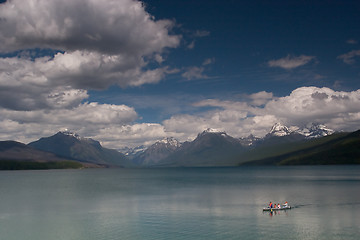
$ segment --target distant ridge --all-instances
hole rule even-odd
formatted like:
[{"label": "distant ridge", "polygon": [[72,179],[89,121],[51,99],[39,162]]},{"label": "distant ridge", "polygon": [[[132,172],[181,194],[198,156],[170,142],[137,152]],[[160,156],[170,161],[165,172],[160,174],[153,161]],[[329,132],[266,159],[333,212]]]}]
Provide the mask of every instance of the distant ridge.
[{"label": "distant ridge", "polygon": [[183,143],[175,152],[171,154],[161,162],[161,166],[178,167],[188,167],[193,166],[197,167],[214,166],[235,166],[237,162],[237,157],[246,150],[241,144],[239,139],[234,138],[221,131],[210,130],[206,130],[201,133],[200,132],[194,141]]},{"label": "distant ridge", "polygon": [[333,134],[335,131],[329,128],[322,124],[317,124],[313,123],[301,128],[295,126],[291,127],[288,127],[280,123],[275,123],[268,134],[264,137],[266,138],[275,136],[276,137],[280,137],[292,135],[300,135],[307,139],[327,136]]},{"label": "distant ridge", "polygon": [[35,149],[24,144],[19,142],[13,141],[0,141],[0,159],[5,160],[3,159],[10,160],[35,161],[40,162],[54,161],[58,161],[69,160],[69,159],[59,157],[51,153],[46,152]]},{"label": "distant ridge", "polygon": [[75,133],[67,131],[59,132],[52,136],[42,138],[27,145],[13,141],[6,141],[0,142],[0,159],[6,165],[10,164],[3,161],[49,162],[64,161],[76,161],[86,167],[168,167],[219,167],[245,165],[288,165],[311,164],[359,164],[360,130],[353,133],[337,133],[323,125],[311,125],[306,128],[287,127],[281,124],[275,124],[263,139],[252,135],[246,138],[235,138],[222,131],[211,129],[207,129],[202,132],[192,141],[181,143],[174,138],[165,138],[148,147],[142,146],[134,149],[124,148],[126,155],[114,150],[105,148],[97,141],[90,138],[84,138]]},{"label": "distant ridge", "polygon": [[259,160],[242,163],[242,165],[318,165],[351,164],[360,164],[360,130],[352,133],[340,133],[313,140],[303,144],[301,149],[283,154],[261,159]]},{"label": "distant ridge", "polygon": [[160,163],[166,158],[170,155],[175,152],[180,148],[182,144],[177,140],[175,138],[169,137],[171,138],[165,138],[161,140],[156,142],[152,145],[142,152],[136,155],[132,160],[132,162],[136,164],[136,165],[145,166],[155,165]]},{"label": "distant ridge", "polygon": [[42,169],[65,168],[79,168],[86,167],[88,166],[68,159],[59,157],[54,154],[47,152],[41,151],[30,147],[22,143],[14,141],[0,141],[0,170],[14,170],[37,169]]},{"label": "distant ridge", "polygon": [[298,144],[315,138],[329,135],[333,133],[334,131],[325,127],[324,125],[314,124],[302,128],[294,127],[288,127],[280,123],[275,123],[265,137],[261,138],[251,135],[245,138],[233,138],[223,131],[211,128],[206,129],[197,135],[197,138],[192,141],[181,144],[173,138],[163,139],[146,148],[143,146],[133,149],[126,149],[127,156],[131,159],[134,165],[144,167],[170,166],[174,167],[179,166],[235,166],[241,162],[252,160],[256,160],[286,152],[285,150],[297,149]]},{"label": "distant ridge", "polygon": [[121,167],[130,166],[131,162],[125,157],[125,155],[115,150],[103,148],[99,142],[89,138],[81,138],[76,134],[69,132],[59,132],[54,135],[49,137],[42,138],[37,141],[30,143],[29,142],[29,146],[44,151],[50,152],[62,157],[68,158],[82,162],[98,164]]}]

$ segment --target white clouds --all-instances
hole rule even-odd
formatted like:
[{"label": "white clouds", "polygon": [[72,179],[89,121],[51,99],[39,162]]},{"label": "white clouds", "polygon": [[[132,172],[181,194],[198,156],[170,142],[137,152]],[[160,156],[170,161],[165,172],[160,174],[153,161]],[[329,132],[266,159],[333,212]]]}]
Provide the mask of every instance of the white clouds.
[{"label": "white clouds", "polygon": [[325,123],[331,127],[338,129],[340,128],[333,123],[334,119],[342,118],[344,123],[347,121],[351,113],[356,113],[360,112],[360,90],[349,92],[338,92],[327,88],[303,87],[295,90],[288,96],[277,99],[270,102],[265,106],[266,110],[272,113],[276,116],[287,119],[287,122],[297,125],[304,124],[311,119],[311,121]]},{"label": "white clouds", "polygon": [[[26,142],[54,134],[58,130],[66,128],[77,132],[81,135],[99,140],[107,147],[116,148],[149,144],[164,137],[173,136],[182,141],[194,139],[199,132],[210,127],[225,131],[232,136],[239,137],[250,135],[264,136],[275,122],[281,122],[289,126],[303,126],[313,122],[322,123],[333,129],[353,131],[358,129],[360,124],[360,90],[349,92],[335,91],[329,88],[301,87],[291,92],[288,96],[276,97],[271,93],[263,91],[249,95],[242,101],[211,99],[195,102],[192,107],[201,110],[194,114],[182,114],[174,115],[160,124],[156,123],[134,123],[138,116],[133,108],[123,105],[116,105],[93,103],[84,103],[72,108],[66,109],[38,110],[28,111],[0,110],[0,133],[2,140],[13,139]],[[72,98],[74,93],[70,92],[66,97]]]},{"label": "white clouds", "polygon": [[166,134],[164,128],[161,124],[149,123],[144,123],[140,124],[134,124],[130,125],[118,126],[114,125],[99,129],[97,132],[94,132],[94,139],[101,139],[102,143],[108,147],[118,149],[125,146],[130,147],[134,147],[142,145],[148,145],[152,144],[157,140],[161,139],[167,136],[167,132]]},{"label": "white clouds", "polygon": [[[191,38],[194,39],[199,38],[206,37],[210,35],[210,32],[205,30],[196,30],[195,32],[191,32],[190,35]],[[189,43],[191,44],[187,44],[187,48],[190,49],[194,49],[195,45],[195,40],[193,40]]]},{"label": "white clouds", "polygon": [[[126,125],[132,124],[134,120],[138,118],[137,114],[133,108],[123,105],[97,104],[99,103],[83,103],[71,109],[36,110],[30,111],[17,111],[4,109],[0,109],[0,125],[1,123],[0,133],[2,140],[9,139],[14,139],[26,142],[32,141],[42,137],[51,135],[61,129],[67,128],[77,132],[85,136],[90,136],[97,135],[100,129],[113,128],[111,129],[121,128]],[[109,136],[114,137],[114,133],[108,132]]]},{"label": "white clouds", "polygon": [[[287,97],[275,98],[272,93],[265,91],[245,96],[246,100],[238,101],[233,99],[226,101],[217,99],[198,101],[201,96],[192,97],[196,103],[185,106],[189,99],[179,101],[172,96],[174,89],[169,90],[168,96],[161,98],[162,103],[149,101],[137,105],[146,115],[152,110],[158,114],[157,119],[169,118],[161,124],[136,123],[138,113],[130,106],[134,106],[134,102],[128,101],[128,106],[86,102],[92,89],[103,90],[114,84],[124,88],[158,83],[169,74],[177,73],[187,80],[209,79],[217,69],[210,73],[216,58],[203,57],[197,66],[187,65],[178,69],[167,66],[167,56],[173,56],[168,50],[179,46],[182,39],[184,47],[193,48],[211,33],[207,31],[183,31],[184,37],[172,33],[175,21],[163,20],[159,21],[145,11],[142,2],[133,0],[62,0],[12,0],[0,5],[0,52],[23,51],[15,57],[0,58],[0,136],[20,140],[50,135],[59,129],[68,128],[84,136],[93,137],[113,146],[147,142],[171,135],[183,139],[187,139],[205,128],[211,127],[225,130],[237,137],[250,133],[261,135],[276,121],[286,121],[290,123],[300,123],[310,120],[322,120],[338,128],[350,128],[358,123],[359,114],[356,97],[358,93],[341,93],[309,88],[297,89]],[[317,61],[314,56],[289,56],[269,61],[268,66],[291,70]],[[352,63],[359,54],[356,50],[338,57],[346,63]],[[185,57],[174,62],[185,61],[191,50],[174,57]],[[176,88],[180,83],[160,86],[161,91],[168,87]],[[166,104],[167,109],[163,112],[159,112],[159,104]],[[169,116],[175,113],[189,113],[199,109],[198,113]],[[44,49],[41,54],[33,48],[50,49],[48,55]],[[180,88],[175,91],[187,91]],[[188,81],[185,85],[192,86]],[[14,133],[12,138],[10,130]]]},{"label": "white clouds", "polygon": [[[165,20],[156,21],[154,17],[148,14],[140,1],[128,0],[110,0],[106,1],[86,0],[31,0],[27,1],[13,0],[0,5],[0,52],[21,51],[16,57],[0,58],[0,134],[2,139],[13,139],[26,142],[54,134],[57,130],[67,128],[84,136],[93,137],[112,146],[127,145],[124,141],[133,138],[133,143],[165,136],[163,128],[160,124],[133,124],[138,117],[134,109],[128,106],[84,102],[89,96],[88,89],[104,89],[115,84],[124,87],[160,82],[165,75],[180,71],[164,65],[160,67],[166,60],[163,54],[167,48],[177,48],[182,36],[169,34],[174,25],[173,21]],[[198,35],[207,35],[200,31]],[[49,49],[48,54],[43,49]],[[41,50],[32,50],[37,47]]]},{"label": "white clouds", "polygon": [[78,128],[92,124],[118,124],[122,125],[130,123],[137,118],[137,114],[133,108],[123,105],[118,105],[100,104],[93,102],[91,103],[83,103],[74,108],[70,109],[39,110],[29,111],[16,111],[4,109],[0,109],[1,115],[0,119],[5,120],[10,119],[19,123],[34,123],[43,125],[45,127],[46,125],[53,126],[67,125]]},{"label": "white clouds", "polygon": [[14,0],[1,5],[0,10],[0,14],[2,21],[0,27],[0,39],[3,44],[0,47],[2,51],[10,51],[19,49],[41,47],[60,49],[67,51],[83,50],[99,52],[109,54],[120,54],[128,56],[134,55],[139,56],[151,54],[154,52],[161,52],[164,47],[176,47],[179,43],[179,37],[169,35],[168,32],[171,28],[173,23],[167,20],[155,21],[144,9],[141,2],[129,0],[109,0],[104,2],[95,0],[68,0],[64,1],[48,0],[30,0],[26,1]]},{"label": "white clouds", "polygon": [[200,107],[205,107],[207,106],[220,108],[227,109],[232,109],[238,111],[250,111],[250,109],[251,107],[245,102],[224,101],[216,99],[206,99],[208,100],[204,100],[194,103],[193,106]]},{"label": "white clouds", "polygon": [[47,96],[45,100],[45,101],[49,106],[51,108],[71,108],[75,107],[79,105],[84,98],[85,100],[88,96],[87,92],[84,90],[75,89],[71,89],[57,88],[58,89],[51,90],[49,94]]},{"label": "white clouds", "polygon": [[203,73],[205,69],[206,68],[202,67],[192,66],[194,67],[189,67],[182,75],[182,77],[186,78],[188,80],[201,79],[205,79],[209,77]]},{"label": "white clouds", "polygon": [[186,71],[182,73],[182,77],[186,78],[188,80],[203,79],[207,79],[210,77],[203,73],[205,70],[205,66],[207,66],[212,64],[215,62],[215,58],[208,58],[204,60],[201,67],[194,66],[186,68]]},{"label": "white clouds", "polygon": [[[55,56],[45,57],[28,56],[23,54],[19,57],[5,58],[0,58],[0,78],[1,106],[19,110],[27,110],[43,108],[74,106],[87,97],[86,89],[104,89],[115,84],[123,87],[157,83],[163,79],[165,75],[173,72],[168,66],[148,68],[150,62],[162,63],[165,59],[162,55],[164,49],[178,47],[181,36],[170,35],[169,32],[173,26],[173,22],[166,20],[157,21],[144,10],[141,2],[129,0],[110,0],[105,2],[92,0],[59,1],[53,0],[31,0],[27,1],[13,0],[0,5],[0,51],[7,52],[32,48],[50,48],[58,52]],[[62,96],[61,102],[58,96]]]},{"label": "white clouds", "polygon": [[288,55],[288,56],[285,57],[280,59],[275,60],[271,60],[268,62],[268,66],[273,67],[278,67],[283,68],[287,70],[293,69],[307,64],[312,61],[316,57],[312,56],[301,55],[297,57]]},{"label": "white clouds", "polygon": [[131,74],[128,79],[131,80],[130,85],[133,86],[140,86],[144,84],[152,84],[157,83],[163,79],[166,74],[174,73],[178,71],[177,69],[170,69],[167,67],[162,67],[164,68],[159,68],[151,70],[147,70],[142,72],[140,71],[136,71],[135,74],[136,72],[135,76],[132,77],[134,78],[130,78]]},{"label": "white clouds", "polygon": [[263,91],[256,93],[250,95],[249,98],[253,100],[252,103],[253,105],[258,106],[262,105],[266,103],[273,98],[273,94],[269,92]]},{"label": "white clouds", "polygon": [[355,57],[356,57],[360,56],[360,50],[355,50],[351,51],[345,54],[343,54],[337,57],[337,58],[342,60],[347,64],[351,64],[355,63]]},{"label": "white clouds", "polygon": [[[182,115],[176,115],[171,117],[171,118],[164,121],[163,122],[164,127],[167,132],[179,133],[182,134],[182,137],[178,139],[183,141],[194,138],[197,134],[198,133],[210,127],[211,123],[208,122],[207,119],[201,116],[189,115],[190,114],[186,114]],[[215,128],[215,126],[212,127]]]},{"label": "white clouds", "polygon": [[124,58],[120,55],[116,56],[112,55],[101,54],[94,52],[75,51],[70,53],[58,53],[52,58],[44,57],[33,60],[14,57],[12,58],[0,58],[0,87],[5,88],[11,88],[15,91],[20,91],[30,85],[33,91],[42,92],[50,91],[53,87],[65,86],[80,89],[102,89],[114,84],[117,84],[123,87],[129,86],[138,86],[148,83],[156,83],[163,79],[164,75],[173,71],[165,67],[145,71],[141,68],[146,64],[141,60],[130,58]]},{"label": "white clouds", "polygon": [[215,107],[215,108],[197,115],[182,115],[174,116],[163,123],[166,129],[175,132],[184,132],[190,135],[193,132],[199,132],[209,127],[220,129],[224,130],[230,134],[239,137],[251,134],[262,136],[268,132],[273,124],[277,122],[282,122],[290,126],[304,126],[313,122],[323,123],[329,127],[336,130],[346,130],[353,131],[358,129],[360,124],[360,90],[349,92],[345,92],[335,91],[328,88],[306,87],[302,87],[294,90],[289,96],[275,98],[272,93],[264,92],[256,93],[248,96],[248,101],[241,102],[231,101],[223,101],[215,99],[209,99],[195,103],[194,106],[199,107]]},{"label": "white clouds", "polygon": [[[109,143],[120,138],[114,135],[127,125],[135,133],[138,126],[133,122],[139,117],[133,108],[123,105],[115,105],[83,102],[89,97],[88,89],[103,89],[116,84],[123,87],[157,83],[163,79],[165,75],[180,71],[164,65],[160,67],[166,60],[163,54],[165,49],[178,47],[182,36],[169,34],[175,23],[168,20],[156,21],[154,17],[148,14],[140,1],[126,0],[110,0],[106,1],[86,0],[31,0],[27,1],[13,0],[0,5],[0,52],[21,51],[16,57],[0,58],[0,121],[2,125],[0,132],[2,138],[14,139],[26,142],[52,134],[57,130],[67,128],[86,136],[105,138],[99,129],[108,129],[106,138]],[[147,134],[153,134],[156,138],[164,133],[154,134],[153,125],[143,125],[143,137]],[[41,50],[32,50],[37,47]]]},{"label": "white clouds", "polygon": [[254,127],[252,119],[254,114],[259,114],[259,109],[251,105],[246,102],[226,101],[215,99],[209,99],[194,103],[193,105],[197,107],[213,107],[215,108],[196,115],[177,115],[163,122],[165,129],[174,132],[180,132],[187,133],[184,135],[195,137],[197,133],[209,128],[214,128],[222,130],[234,136],[242,136],[251,134],[259,135],[263,134],[261,128]]},{"label": "white clouds", "polygon": [[349,92],[335,91],[328,88],[306,87],[302,87],[297,89],[296,89],[288,96],[275,99],[267,103],[264,108],[265,112],[273,115],[280,119],[282,119],[289,125],[305,125],[310,122],[317,122],[324,123],[330,127],[337,130],[356,130],[357,127],[351,123],[353,120],[352,114],[356,114],[360,112],[360,90]]},{"label": "white clouds", "polygon": [[[65,71],[61,65],[62,64],[56,65],[52,62],[57,60],[50,60],[47,58],[39,58],[33,61],[29,59],[15,58],[0,58],[0,107],[18,110],[26,110],[54,108],[67,108],[75,106],[88,97],[87,91],[75,87],[79,84],[71,86],[71,81],[69,81],[71,74],[71,70]],[[65,80],[64,78],[58,79],[56,76],[62,71],[64,71],[64,75],[69,75]]]}]

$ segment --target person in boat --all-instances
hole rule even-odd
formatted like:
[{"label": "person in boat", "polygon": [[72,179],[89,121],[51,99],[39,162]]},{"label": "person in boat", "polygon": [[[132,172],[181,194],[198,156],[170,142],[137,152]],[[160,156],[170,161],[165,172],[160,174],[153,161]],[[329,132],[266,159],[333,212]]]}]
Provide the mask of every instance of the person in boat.
[{"label": "person in boat", "polygon": [[288,202],[286,200],[285,203],[283,205],[284,207],[288,207]]},{"label": "person in boat", "polygon": [[273,204],[270,200],[269,207],[269,208],[273,208]]},{"label": "person in boat", "polygon": [[277,208],[279,208],[280,210],[281,206],[280,203],[278,203]]}]

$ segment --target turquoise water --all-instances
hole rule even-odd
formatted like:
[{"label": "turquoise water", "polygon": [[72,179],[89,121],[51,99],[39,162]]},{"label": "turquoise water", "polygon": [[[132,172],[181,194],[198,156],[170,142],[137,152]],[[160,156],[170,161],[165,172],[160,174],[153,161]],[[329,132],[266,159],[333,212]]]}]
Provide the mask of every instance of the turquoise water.
[{"label": "turquoise water", "polygon": [[[106,169],[0,172],[0,239],[58,240],[146,239],[305,239],[358,239],[360,233],[360,166],[320,166],[318,167],[270,167],[224,168],[156,169]],[[265,213],[261,210],[269,201],[278,202],[288,201],[294,208],[285,212],[273,213]]]}]

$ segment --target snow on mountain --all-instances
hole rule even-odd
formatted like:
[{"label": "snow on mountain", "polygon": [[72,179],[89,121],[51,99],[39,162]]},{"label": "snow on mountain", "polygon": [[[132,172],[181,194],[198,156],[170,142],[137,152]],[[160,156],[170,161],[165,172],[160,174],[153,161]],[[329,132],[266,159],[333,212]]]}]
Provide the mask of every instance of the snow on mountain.
[{"label": "snow on mountain", "polygon": [[[298,141],[299,139],[314,138],[332,134],[334,131],[323,125],[315,124],[310,125],[305,128],[301,128],[294,126],[288,127],[280,123],[276,123],[264,138],[260,138],[253,135],[242,138],[234,138],[223,131],[212,128],[209,128],[198,134],[197,138],[190,142],[181,143],[173,137],[168,137],[157,141],[148,147],[143,145],[135,148],[124,148],[119,151],[126,155],[135,165],[142,166],[149,166],[164,163],[170,164],[172,160],[181,165],[181,161],[188,157],[191,160],[198,161],[203,151],[207,159],[212,158],[204,152],[210,151],[210,152],[214,151],[211,156],[215,158],[215,154],[228,154],[224,152],[240,153],[248,147],[252,148],[264,143],[284,141]],[[214,150],[218,149],[219,153]]]},{"label": "snow on mountain", "polygon": [[275,136],[280,137],[290,135],[292,132],[289,128],[284,125],[280,123],[277,123],[274,125],[273,126],[268,134],[270,136]]},{"label": "snow on mountain", "polygon": [[181,146],[181,143],[176,139],[172,137],[169,137],[165,138],[155,143],[156,145],[156,143],[161,144],[165,144],[167,146],[171,146],[177,148]]},{"label": "snow on mountain", "polygon": [[66,129],[67,130],[61,131],[59,132],[62,133],[64,135],[68,136],[73,137],[79,140],[80,140],[84,139],[82,138],[77,134]]},{"label": "snow on mountain", "polygon": [[240,154],[247,150],[241,144],[239,139],[231,137],[224,132],[213,129],[208,129],[198,134],[199,135],[192,141],[183,143],[181,147],[169,155],[160,162],[164,166],[203,166],[234,166],[238,163]]},{"label": "snow on mountain", "polygon": [[224,132],[217,129],[211,128],[207,128],[207,129],[202,132],[205,133],[217,133]]},{"label": "snow on mountain", "polygon": [[335,131],[329,128],[322,124],[316,124],[312,123],[306,126],[301,128],[294,126],[288,127],[280,123],[276,123],[271,129],[269,133],[265,136],[268,137],[274,136],[281,137],[286,136],[292,134],[299,134],[304,136],[307,138],[315,138],[327,136],[333,134]]},{"label": "snow on mountain", "polygon": [[133,147],[135,148],[125,147],[117,150],[127,156],[134,156],[140,153],[145,151],[147,148],[147,146],[143,145],[139,145],[141,146]]},{"label": "snow on mountain", "polygon": [[85,142],[94,146],[98,148],[100,148],[102,147],[100,143],[100,142],[97,141],[91,138],[82,137],[76,133],[72,132],[68,130],[63,130],[65,131],[59,131],[59,133],[69,137],[72,137],[80,141]]},{"label": "snow on mountain", "polygon": [[311,124],[301,129],[297,130],[297,133],[304,135],[307,138],[317,138],[327,136],[333,134],[335,131],[329,128],[322,124]]},{"label": "snow on mountain", "polygon": [[195,146],[200,146],[200,148],[204,147],[205,146],[212,146],[215,142],[218,144],[225,144],[241,146],[241,144],[240,139],[236,138],[233,137],[227,134],[226,132],[214,129],[208,129],[198,134],[197,138],[192,141],[191,143]]},{"label": "snow on mountain", "polygon": [[233,138],[230,136],[225,132],[217,129],[211,128],[207,128],[207,129],[200,133],[199,133],[197,137],[200,138],[198,137],[204,136],[208,134],[215,134],[221,136],[225,138]]},{"label": "snow on mountain", "polygon": [[182,144],[179,141],[172,137],[168,137],[158,141],[142,151],[140,151],[133,155],[128,157],[131,157],[134,164],[141,165],[145,166],[155,164],[159,162],[163,159],[167,157],[171,154],[176,151],[180,148]]}]

